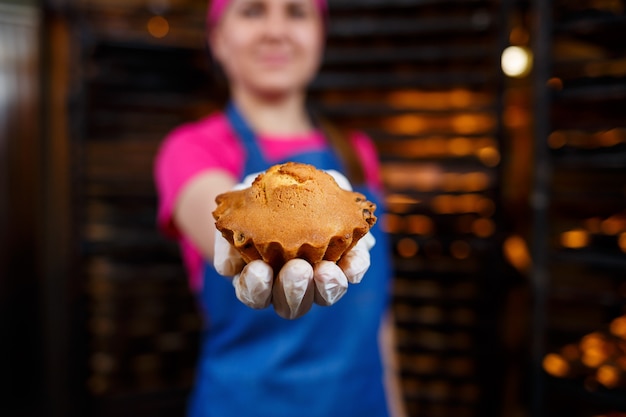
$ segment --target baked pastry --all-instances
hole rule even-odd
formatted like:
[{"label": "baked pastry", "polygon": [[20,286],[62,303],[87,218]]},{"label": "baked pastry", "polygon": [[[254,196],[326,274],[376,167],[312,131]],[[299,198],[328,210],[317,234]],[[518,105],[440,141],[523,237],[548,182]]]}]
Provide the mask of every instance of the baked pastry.
[{"label": "baked pastry", "polygon": [[261,258],[277,271],[290,259],[302,258],[313,264],[323,260],[336,262],[364,236],[376,222],[375,204],[367,200],[363,194],[342,189],[331,175],[308,164],[290,162],[270,167],[266,172],[259,174],[249,188],[229,192],[216,196],[217,208],[213,213],[217,228],[229,243],[237,249],[246,263]]}]

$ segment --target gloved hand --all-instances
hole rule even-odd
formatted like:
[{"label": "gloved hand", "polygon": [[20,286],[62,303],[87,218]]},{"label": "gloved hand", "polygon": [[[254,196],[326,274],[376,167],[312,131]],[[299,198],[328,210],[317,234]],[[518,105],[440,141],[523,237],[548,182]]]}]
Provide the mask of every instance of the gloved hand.
[{"label": "gloved hand", "polygon": [[[256,260],[246,264],[237,250],[216,229],[214,257],[214,265],[218,273],[228,277],[232,276],[237,298],[252,309],[263,309],[272,304],[277,314],[285,319],[294,319],[306,314],[314,303],[324,306],[334,305],[346,292],[349,283],[356,284],[360,282],[370,265],[370,249],[375,245],[375,239],[371,233],[367,233],[338,263],[322,261],[313,266],[305,260],[296,258],[288,261],[275,276],[270,265],[261,260]],[[342,174],[333,170],[328,170],[342,189],[352,190],[350,183]],[[258,174],[253,174],[246,177],[243,182],[237,185],[234,189],[243,189],[250,186]]]}]

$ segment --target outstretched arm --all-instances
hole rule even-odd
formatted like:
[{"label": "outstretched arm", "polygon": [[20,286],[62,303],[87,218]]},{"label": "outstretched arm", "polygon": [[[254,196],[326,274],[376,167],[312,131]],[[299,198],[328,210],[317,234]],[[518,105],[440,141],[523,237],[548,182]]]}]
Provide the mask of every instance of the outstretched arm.
[{"label": "outstretched arm", "polygon": [[231,174],[221,170],[211,170],[204,173],[198,174],[182,189],[175,205],[173,214],[175,223],[182,233],[188,237],[198,249],[206,260],[214,262],[215,222],[212,213],[216,207],[215,197],[233,188],[237,181]]}]

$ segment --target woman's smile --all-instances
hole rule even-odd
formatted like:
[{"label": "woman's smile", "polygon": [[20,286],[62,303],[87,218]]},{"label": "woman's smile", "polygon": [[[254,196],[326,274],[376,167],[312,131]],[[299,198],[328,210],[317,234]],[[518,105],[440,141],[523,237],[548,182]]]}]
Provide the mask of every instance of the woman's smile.
[{"label": "woman's smile", "polygon": [[227,75],[233,91],[241,93],[282,96],[302,91],[314,77],[321,61],[324,41],[324,23],[318,10],[313,2],[298,0],[233,0],[232,4],[211,34],[211,43],[212,49]]}]

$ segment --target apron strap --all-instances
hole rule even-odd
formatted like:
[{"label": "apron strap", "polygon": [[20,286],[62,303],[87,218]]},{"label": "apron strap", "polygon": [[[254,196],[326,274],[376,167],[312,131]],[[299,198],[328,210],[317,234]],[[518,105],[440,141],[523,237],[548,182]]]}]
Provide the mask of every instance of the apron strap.
[{"label": "apron strap", "polygon": [[[317,153],[318,152],[292,155],[289,160],[312,164],[321,169],[337,169],[346,173],[351,183],[355,186],[364,184],[364,177],[363,168],[354,150],[350,145],[346,135],[324,119],[311,114],[314,121],[322,131],[329,146],[329,152]],[[247,156],[245,164],[245,175],[266,170],[271,164],[264,156],[259,146],[256,135],[232,100],[226,107],[226,114],[231,125],[242,142],[247,152]]]},{"label": "apron strap", "polygon": [[315,119],[318,125],[324,133],[325,137],[340,159],[345,170],[346,175],[353,186],[365,184],[365,173],[361,161],[357,155],[349,140],[348,134],[324,118],[316,115]]},{"label": "apron strap", "polygon": [[263,171],[267,168],[268,164],[257,142],[255,134],[233,102],[230,102],[226,108],[226,114],[229,121],[236,134],[242,141],[247,154],[244,171],[245,175]]}]

